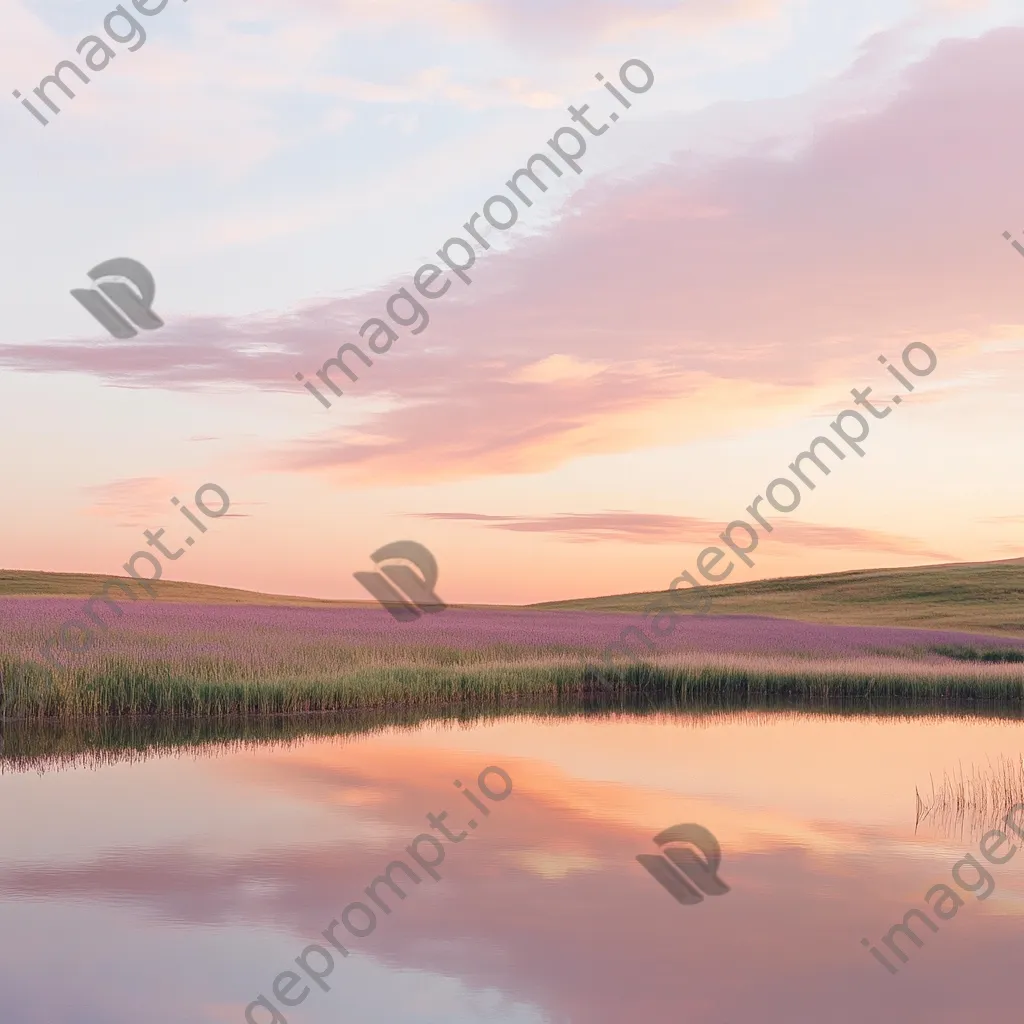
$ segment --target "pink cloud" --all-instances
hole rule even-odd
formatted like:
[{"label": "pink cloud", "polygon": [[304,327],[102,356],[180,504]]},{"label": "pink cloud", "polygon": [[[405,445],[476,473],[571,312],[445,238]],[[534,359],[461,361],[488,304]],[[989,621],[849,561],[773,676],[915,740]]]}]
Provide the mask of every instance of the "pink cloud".
[{"label": "pink cloud", "polygon": [[627,5],[613,0],[492,0],[483,5],[486,15],[503,39],[510,38],[519,45],[527,44],[534,48],[564,48],[566,44],[616,32],[620,34],[631,29],[657,27],[662,31],[704,32],[739,22],[754,20],[776,15],[785,4],[785,0],[692,0],[684,5],[672,0],[635,0]]},{"label": "pink cloud", "polygon": [[[699,518],[625,511],[609,511],[600,513],[559,514],[535,517],[521,517],[452,512],[418,514],[413,517],[433,520],[481,522],[491,528],[519,532],[555,534],[575,541],[588,543],[614,541],[648,544],[713,543],[727,524]],[[771,538],[781,543],[801,546],[897,553],[949,561],[956,560],[951,556],[932,551],[913,538],[881,532],[807,523],[797,520],[776,520]]]},{"label": "pink cloud", "polygon": [[[86,514],[117,520],[119,526],[132,527],[150,523],[155,518],[172,510],[171,500],[181,488],[168,478],[156,477],[138,477],[121,479],[83,488],[94,499]],[[226,512],[222,518],[247,518],[250,514],[239,512],[239,508],[265,503],[261,502],[231,502],[233,511]]]},{"label": "pink cloud", "polygon": [[674,0],[632,0],[629,4],[608,0],[435,0],[428,8],[410,0],[298,0],[303,5],[349,19],[360,27],[371,19],[391,25],[406,25],[415,18],[435,29],[441,21],[448,31],[492,36],[506,45],[510,43],[531,49],[556,49],[563,54],[567,48],[581,48],[598,36],[622,38],[625,31],[656,28],[661,32],[674,31],[691,35],[777,14],[788,0],[691,0],[683,5]]},{"label": "pink cloud", "polygon": [[[1013,128],[1024,94],[1019,58],[1024,30],[1006,27],[978,39],[945,42],[906,73],[899,92],[879,111],[824,120],[806,148],[794,157],[750,155],[709,166],[696,164],[685,151],[686,121],[664,126],[681,140],[676,160],[628,183],[594,182],[577,196],[556,229],[521,241],[510,253],[478,260],[471,289],[459,283],[429,307],[432,324],[416,337],[404,328],[390,353],[374,358],[339,402],[385,397],[394,400],[350,431],[329,430],[269,457],[274,468],[321,471],[378,481],[418,479],[428,465],[431,479],[543,470],[581,454],[615,451],[662,441],[665,422],[651,410],[672,408],[698,431],[708,429],[708,403],[731,425],[779,386],[810,387],[841,374],[860,387],[881,351],[894,358],[915,337],[981,335],[995,324],[1021,321],[1021,263],[1000,233],[1009,228],[1023,238],[1018,167],[1024,166],[1024,139]],[[409,277],[376,292],[259,320],[195,320],[165,327],[142,346],[98,343],[16,345],[0,348],[0,365],[40,372],[86,370],[115,385],[190,389],[224,385],[295,391],[306,414],[331,417],[293,382],[297,368],[309,375],[345,341],[358,341],[357,325],[381,313],[387,297]],[[584,378],[531,379],[527,370],[554,355],[601,365]]]},{"label": "pink cloud", "polygon": [[83,488],[93,500],[86,514],[118,520],[118,526],[135,526],[168,509],[170,498],[174,495],[173,482],[161,477],[135,477],[116,480]]}]

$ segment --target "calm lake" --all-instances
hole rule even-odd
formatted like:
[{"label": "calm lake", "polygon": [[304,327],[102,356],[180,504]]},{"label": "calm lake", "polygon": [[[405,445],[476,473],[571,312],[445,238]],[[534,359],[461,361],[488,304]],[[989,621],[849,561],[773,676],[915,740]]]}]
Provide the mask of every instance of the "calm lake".
[{"label": "calm lake", "polygon": [[[491,719],[465,724],[447,722],[241,749],[211,747],[122,762],[6,770],[0,779],[0,965],[5,1020],[16,1024],[244,1024],[247,1010],[255,1024],[364,1024],[707,1022],[971,1022],[1018,1018],[1024,941],[1024,854],[987,868],[995,885],[988,896],[968,868],[958,889],[950,872],[993,826],[951,812],[916,823],[918,804],[945,772],[977,769],[1024,752],[1023,724],[1008,718],[808,714],[784,711]],[[687,905],[677,902],[635,858],[658,852],[654,835],[681,822],[700,824],[721,844],[720,877],[730,891]],[[860,942],[875,944],[939,883],[955,888],[964,904],[934,932],[915,924],[923,946],[901,939],[907,958],[892,975]],[[364,891],[398,857],[416,870],[417,883],[394,871],[403,899],[382,883],[373,890],[387,911]]]}]

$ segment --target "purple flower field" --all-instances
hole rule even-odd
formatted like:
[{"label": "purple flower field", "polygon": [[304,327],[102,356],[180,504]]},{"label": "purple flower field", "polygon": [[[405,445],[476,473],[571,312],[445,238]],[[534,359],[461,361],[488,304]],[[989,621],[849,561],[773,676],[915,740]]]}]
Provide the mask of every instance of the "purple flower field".
[{"label": "purple flower field", "polygon": [[[512,648],[521,655],[577,652],[594,656],[618,639],[624,627],[644,624],[640,615],[564,611],[451,609],[401,625],[377,607],[328,609],[242,605],[235,606],[174,603],[125,603],[120,619],[102,605],[96,606],[109,627],[106,633],[88,622],[77,599],[0,598],[0,656],[42,660],[38,648],[66,620],[77,619],[93,626],[95,637],[90,652],[73,653],[83,634],[71,629],[68,648],[54,647],[57,662],[70,668],[108,657],[189,659],[200,655],[249,662],[321,648],[395,650],[425,648],[477,651]],[[1024,651],[1024,640],[962,632],[866,626],[837,626],[749,616],[680,616],[673,634],[656,642],[651,655],[679,653],[719,655],[790,656],[825,659],[886,655],[943,660],[928,650],[936,646],[981,646]],[[630,645],[639,655],[647,650],[634,639]]]},{"label": "purple flower field", "polygon": [[[81,599],[1,598],[0,603],[0,667],[7,682],[8,717],[72,714],[217,714],[312,711],[399,704],[418,705],[476,698],[503,701],[541,694],[582,692],[596,677],[584,667],[601,665],[605,649],[629,626],[645,627],[643,616],[573,611],[456,609],[398,624],[383,609],[125,602],[120,618],[98,602],[94,607],[110,627],[83,638],[92,646],[82,651],[83,633],[70,629],[65,644],[50,647],[61,671],[45,672],[41,648],[67,620],[85,621]],[[1024,640],[953,631],[828,625],[746,616],[678,616],[674,632],[647,648],[634,639],[613,668],[641,670],[647,675],[620,677],[615,686],[696,687],[709,692],[750,686],[847,694],[889,692],[958,687],[957,694],[1018,700],[1024,691],[1024,657]],[[998,651],[1001,664],[981,663],[978,651]]]}]

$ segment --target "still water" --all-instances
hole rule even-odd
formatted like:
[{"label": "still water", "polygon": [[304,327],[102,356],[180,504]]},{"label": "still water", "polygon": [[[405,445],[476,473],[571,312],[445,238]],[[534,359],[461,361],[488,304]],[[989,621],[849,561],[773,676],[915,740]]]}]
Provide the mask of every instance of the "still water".
[{"label": "still water", "polygon": [[[396,1024],[692,1022],[970,1022],[1018,1018],[1024,942],[1024,853],[989,869],[994,886],[985,900],[954,885],[950,872],[990,828],[945,815],[918,825],[915,786],[926,795],[931,778],[1024,752],[1022,723],[992,718],[843,716],[739,712],[720,714],[513,719],[448,723],[250,749],[168,753],[137,762],[6,772],[0,778],[0,965],[4,1021],[16,1024],[244,1024],[247,1006],[255,1024]],[[638,853],[657,853],[652,836],[679,823],[698,823],[718,837],[726,893],[681,905],[635,860]],[[875,944],[940,882],[957,890],[964,904],[934,932],[915,925],[924,945],[900,941],[908,956],[891,975],[860,942]],[[387,911],[364,892],[396,857],[417,869],[418,884],[394,871],[404,901],[382,883],[374,889]],[[333,953],[333,967],[315,950],[304,958],[320,985],[295,962],[312,943]],[[376,916],[355,908],[331,932],[345,956],[322,935],[355,902]],[[439,839],[418,841],[419,867],[406,849],[423,832]]]}]

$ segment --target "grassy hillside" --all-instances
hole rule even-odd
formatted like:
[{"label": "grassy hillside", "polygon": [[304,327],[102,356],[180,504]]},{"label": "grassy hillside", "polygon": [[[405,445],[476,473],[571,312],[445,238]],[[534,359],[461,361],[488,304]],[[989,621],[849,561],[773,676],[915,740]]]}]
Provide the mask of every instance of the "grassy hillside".
[{"label": "grassy hillside", "polygon": [[[97,595],[105,583],[113,579],[123,579],[144,601],[148,597],[137,582],[128,577],[101,576],[93,574],[79,574],[16,570],[0,570],[0,597],[79,597],[87,599]],[[191,602],[208,604],[314,606],[322,607],[372,605],[373,601],[333,601],[310,598],[270,595],[235,589],[184,582],[160,580],[150,584],[159,601],[187,603]],[[118,599],[120,591],[114,590],[114,597]]]},{"label": "grassy hillside", "polygon": [[[809,576],[784,578],[709,587],[713,598],[711,615],[758,615],[823,623],[953,629],[1016,636],[1024,636],[1024,558],[1003,561],[855,571]],[[659,595],[654,592],[536,604],[534,608],[618,612],[639,612]]]},{"label": "grassy hillside", "polygon": [[[335,600],[296,596],[278,595],[186,582],[161,580],[149,583],[158,601],[172,603],[195,603],[215,605],[249,605],[305,607],[378,607],[376,600]],[[105,576],[83,573],[62,573],[26,570],[0,569],[0,597],[92,598],[100,593],[104,584],[114,580],[123,580],[144,600],[150,599],[138,582],[129,577]],[[450,604],[450,607],[506,607]],[[124,600],[121,592],[113,590],[114,599]]]},{"label": "grassy hillside", "polygon": [[[1024,558],[1003,561],[855,571],[708,586],[713,596],[712,615],[754,615],[826,623],[952,629],[1016,636],[1024,636]],[[218,605],[261,605],[317,607],[374,606],[372,601],[337,601],[274,595],[184,582],[158,581],[151,584],[160,601],[204,603]],[[89,598],[97,594],[108,576],[0,569],[0,596]],[[540,603],[528,607],[539,609],[620,612],[639,612],[659,595],[654,592]]]}]

